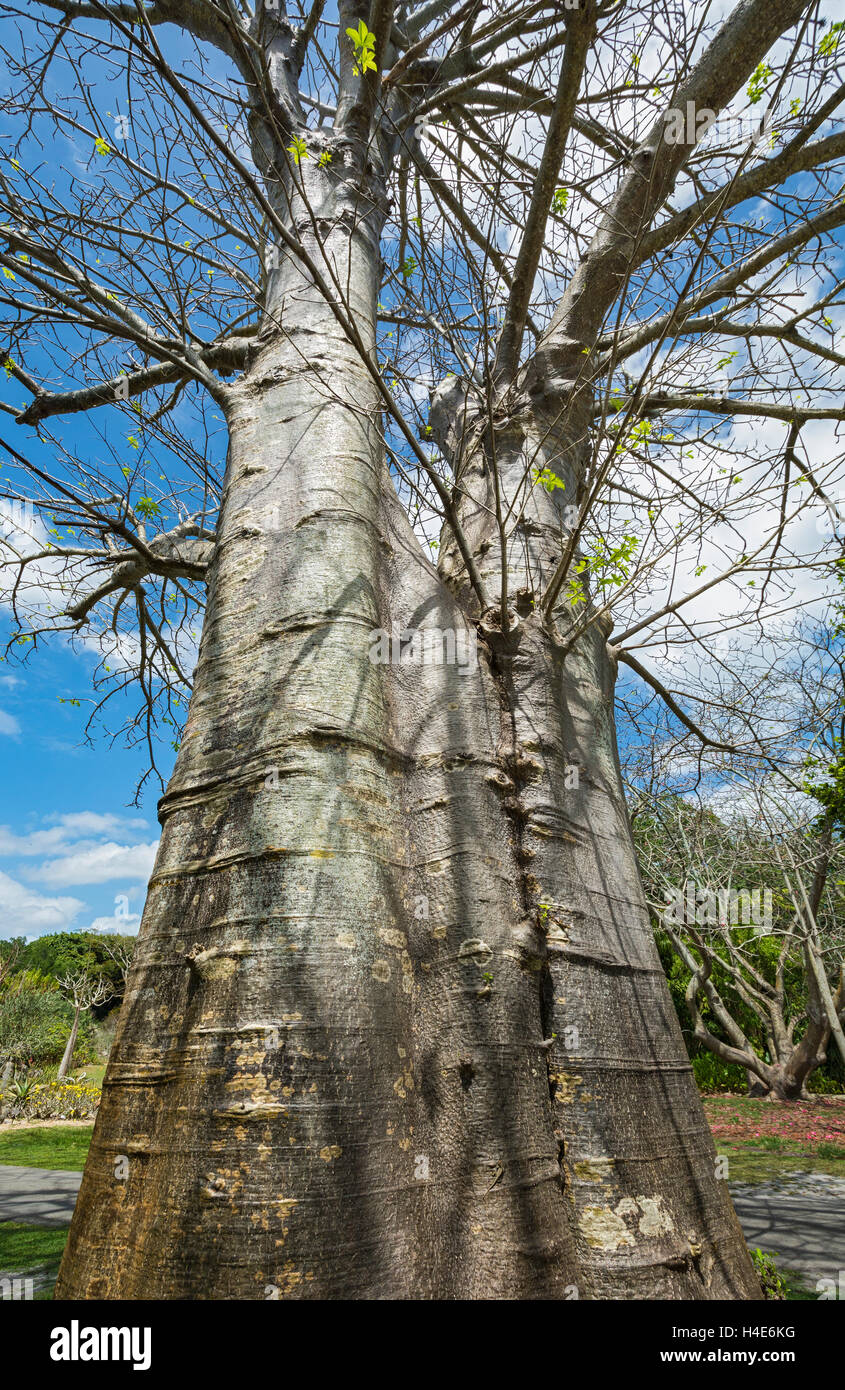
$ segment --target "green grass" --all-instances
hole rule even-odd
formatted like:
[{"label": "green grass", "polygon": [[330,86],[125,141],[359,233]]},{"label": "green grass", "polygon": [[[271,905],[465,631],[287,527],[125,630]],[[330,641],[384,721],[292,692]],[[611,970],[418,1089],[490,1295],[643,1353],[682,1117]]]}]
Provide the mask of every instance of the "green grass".
[{"label": "green grass", "polygon": [[0,1222],[0,1275],[13,1272],[37,1277],[45,1284],[34,1293],[35,1301],[51,1300],[60,1262],[68,1234],[68,1227],[43,1227],[14,1222]]},{"label": "green grass", "polygon": [[0,1132],[0,1164],[81,1171],[84,1167],[93,1131],[93,1123],[82,1126],[51,1126],[13,1130],[6,1133]]},{"label": "green grass", "polygon": [[730,1182],[757,1184],[783,1178],[793,1173],[820,1173],[845,1178],[845,1160],[838,1160],[812,1154],[797,1147],[784,1147],[778,1152],[749,1150],[728,1144],[721,1140],[717,1144],[717,1152],[727,1157],[729,1165],[728,1178]]},{"label": "green grass", "polygon": [[87,1064],[74,1068],[73,1074],[77,1077],[84,1072],[86,1084],[90,1084],[101,1088],[106,1067],[106,1063],[104,1063]]},{"label": "green grass", "polygon": [[818,1301],[820,1295],[805,1282],[806,1276],[796,1271],[780,1267],[779,1272],[786,1286],[785,1301]]},{"label": "green grass", "polygon": [[[101,1088],[106,1066],[106,1061],[74,1065],[71,1069],[70,1076],[79,1077],[84,1073],[86,1085],[87,1083]],[[38,1079],[42,1082],[53,1081],[57,1080],[58,1063],[51,1063],[40,1068],[40,1075]]]},{"label": "green grass", "polygon": [[775,1104],[751,1097],[720,1095],[704,1098],[705,1109],[713,1131],[717,1152],[729,1160],[728,1181],[755,1184],[783,1178],[795,1172],[824,1174],[845,1178],[845,1103],[836,1098],[819,1098],[813,1102]]},{"label": "green grass", "polygon": [[845,1147],[836,1144],[831,1142],[823,1141],[817,1146],[817,1153],[819,1157],[828,1160],[845,1160]]}]

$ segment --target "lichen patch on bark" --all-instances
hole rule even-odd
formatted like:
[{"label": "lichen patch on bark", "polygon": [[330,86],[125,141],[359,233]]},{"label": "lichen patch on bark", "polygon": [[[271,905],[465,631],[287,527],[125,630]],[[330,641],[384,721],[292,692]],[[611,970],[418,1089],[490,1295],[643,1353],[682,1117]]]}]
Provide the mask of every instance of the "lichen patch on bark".
[{"label": "lichen patch on bark", "polygon": [[607,1251],[614,1251],[621,1247],[634,1246],[635,1240],[622,1216],[608,1206],[585,1206],[579,1217],[579,1226],[589,1246]]}]

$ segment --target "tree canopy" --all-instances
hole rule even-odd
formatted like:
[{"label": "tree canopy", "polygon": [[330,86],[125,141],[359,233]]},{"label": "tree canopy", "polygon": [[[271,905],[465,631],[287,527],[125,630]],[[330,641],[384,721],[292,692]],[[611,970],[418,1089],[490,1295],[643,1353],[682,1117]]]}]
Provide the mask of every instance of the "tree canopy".
[{"label": "tree canopy", "polygon": [[[14,617],[6,658],[25,657],[54,633],[96,654],[95,691],[79,690],[87,721],[146,744],[151,767],[162,759],[158,735],[177,748],[189,693],[224,481],[227,393],[283,310],[270,294],[280,255],[300,261],[360,354],[380,400],[381,428],[398,494],[420,539],[446,574],[466,565],[481,610],[498,603],[472,557],[473,506],[491,511],[505,549],[521,547],[520,514],[529,504],[555,517],[560,551],[537,591],[509,597],[547,615],[566,601],[565,648],[593,625],[612,627],[611,649],[629,675],[621,693],[632,721],[652,695],[695,756],[732,748],[763,758],[786,729],[781,713],[748,706],[762,672],[776,666],[783,623],[821,592],[842,539],[841,229],[843,224],[842,23],[804,0],[529,3],[320,4],[48,0],[37,5],[6,3],[2,266],[6,340],[2,493],[4,598]],[[376,349],[367,347],[342,267],[320,252],[320,188],[335,189],[366,163],[387,187]],[[547,429],[575,436],[585,462],[578,478],[529,449],[514,496],[475,498],[460,461],[474,430],[499,427],[531,382],[551,407]],[[589,390],[589,414],[582,420],[569,391],[554,405],[554,381]],[[736,675],[736,652],[755,654],[745,676]]]}]

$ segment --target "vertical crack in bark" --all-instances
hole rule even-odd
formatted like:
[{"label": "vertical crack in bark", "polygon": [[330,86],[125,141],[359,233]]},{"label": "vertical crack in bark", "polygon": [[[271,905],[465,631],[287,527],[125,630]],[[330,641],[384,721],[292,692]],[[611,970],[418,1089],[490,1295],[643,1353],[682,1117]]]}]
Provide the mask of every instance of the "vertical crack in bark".
[{"label": "vertical crack in bark", "polygon": [[[558,494],[578,498],[585,457],[589,413],[588,388],[579,390],[568,348],[554,363],[554,380],[537,367],[527,374],[526,396],[502,415],[495,441],[500,490],[509,513],[508,591],[519,604],[507,637],[495,607],[478,618],[500,710],[497,770],[490,778],[506,821],[519,891],[520,920],[515,929],[522,965],[534,961],[538,976],[532,1045],[542,1047],[550,1109],[549,1125],[578,1253],[577,1282],[581,1297],[697,1297],[718,1291],[754,1297],[757,1290],[727,1193],[715,1176],[715,1155],[650,932],[626,814],[615,744],[612,665],[606,651],[605,625],[597,622],[563,652],[536,615],[532,601],[558,567],[566,539]],[[453,381],[438,397],[438,439],[456,463],[461,518],[491,594],[503,564],[484,426],[470,415],[460,424],[463,389]],[[467,584],[447,533],[442,548],[444,578],[466,600]],[[566,484],[552,493],[528,481],[545,467]],[[570,757],[584,776],[578,793],[567,792]],[[568,610],[559,600],[555,609],[565,624]]]},{"label": "vertical crack in bark", "polygon": [[[537,973],[537,1017],[538,1037],[533,1041],[544,1059],[549,1099],[550,1128],[553,1124],[556,1085],[553,1058],[554,987],[549,962],[545,913],[539,898],[540,886],[530,867],[536,855],[527,838],[531,813],[524,797],[528,787],[542,777],[543,767],[520,742],[518,734],[517,695],[513,679],[513,662],[522,637],[521,619],[507,636],[490,626],[489,618],[484,630],[492,675],[499,698],[500,732],[497,755],[501,773],[489,779],[500,794],[502,811],[507,820],[520,895],[521,922],[517,932],[517,948],[521,955],[523,968]],[[574,1225],[574,1212],[565,1164],[565,1137],[561,1131],[553,1128],[561,1190]]]}]

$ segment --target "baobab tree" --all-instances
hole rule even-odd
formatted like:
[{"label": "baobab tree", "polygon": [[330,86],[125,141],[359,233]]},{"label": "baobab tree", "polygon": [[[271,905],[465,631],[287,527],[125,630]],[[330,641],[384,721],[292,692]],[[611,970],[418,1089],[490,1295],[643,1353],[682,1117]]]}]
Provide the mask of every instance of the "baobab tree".
[{"label": "baobab tree", "polygon": [[[162,837],[57,1295],[64,1298],[749,1298],[760,1294],[707,1130],[651,934],[620,781],[612,698],[619,662],[658,693],[690,736],[720,742],[694,683],[668,683],[641,648],[694,639],[709,653],[727,619],[706,605],[725,592],[732,627],[753,630],[796,599],[790,564],[810,579],[829,541],[800,528],[802,511],[837,507],[838,449],[813,447],[843,419],[834,246],[841,226],[838,33],[807,0],[469,3],[285,5],[231,0],[50,0],[2,7],[15,21],[5,113],[20,137],[2,175],[7,204],[4,298],[9,308],[8,499],[18,505],[7,543],[13,653],[68,637],[98,655],[96,714],[113,691],[141,693],[125,732],[149,743],[166,720],[179,753],[160,805]],[[126,1182],[114,1180],[114,1154],[130,1156]],[[50,148],[67,152],[67,168],[50,172]]]}]

